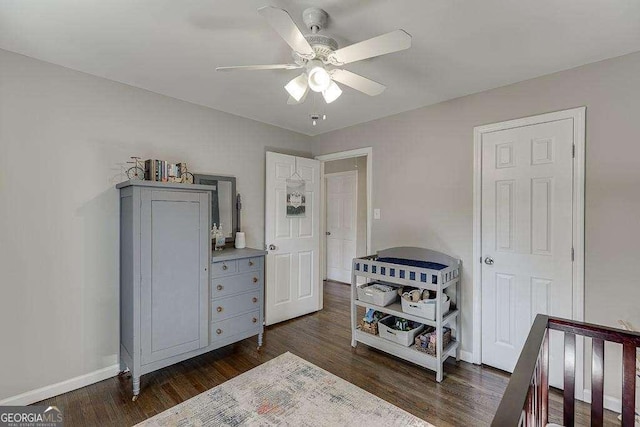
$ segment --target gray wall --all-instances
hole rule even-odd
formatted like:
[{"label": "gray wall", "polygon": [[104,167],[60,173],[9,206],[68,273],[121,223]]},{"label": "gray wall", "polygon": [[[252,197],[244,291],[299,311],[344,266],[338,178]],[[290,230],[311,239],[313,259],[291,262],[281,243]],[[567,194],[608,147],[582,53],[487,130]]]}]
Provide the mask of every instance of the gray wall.
[{"label": "gray wall", "polygon": [[[461,258],[464,264],[463,289],[463,350],[472,350],[472,238],[473,126],[580,106],[587,106],[586,191],[586,254],[585,313],[587,321],[615,326],[617,319],[626,319],[640,326],[640,137],[640,52],[450,101],[315,137],[313,147],[315,155],[373,146],[373,206],[381,208],[381,220],[373,222],[373,250],[400,245],[414,245],[432,248]],[[619,384],[619,352],[614,350],[608,364],[608,393],[619,396],[619,389],[610,386]]]},{"label": "gray wall", "polygon": [[[0,399],[97,370],[115,364],[118,341],[118,245],[117,194],[113,186],[123,179],[121,163],[133,155],[186,161],[192,170],[238,176],[238,190],[243,196],[243,224],[250,246],[261,247],[264,233],[264,151],[268,149],[295,154],[313,150],[316,155],[373,145],[373,205],[382,209],[382,219],[373,222],[373,250],[400,245],[427,246],[464,259],[463,349],[471,351],[472,175],[473,166],[472,131],[474,126],[583,105],[587,106],[586,320],[613,326],[619,317],[640,325],[640,264],[637,260],[640,253],[640,78],[640,52],[428,107],[311,138],[0,50],[0,335],[5,343],[0,371]],[[609,367],[608,383],[619,380],[618,367]]]},{"label": "gray wall", "polygon": [[27,391],[85,374],[115,364],[118,350],[118,199],[114,184],[125,179],[120,165],[132,155],[187,162],[191,170],[237,176],[238,191],[243,195],[243,224],[249,246],[262,247],[264,236],[264,153],[267,147],[289,153],[310,152],[309,138],[299,134],[138,89],[0,50],[0,336],[3,342],[0,369],[0,400]]},{"label": "gray wall", "polygon": [[324,167],[325,174],[352,171],[358,171],[357,192],[357,237],[356,256],[367,256],[366,249],[367,219],[367,156],[348,159],[343,159],[325,162]]}]

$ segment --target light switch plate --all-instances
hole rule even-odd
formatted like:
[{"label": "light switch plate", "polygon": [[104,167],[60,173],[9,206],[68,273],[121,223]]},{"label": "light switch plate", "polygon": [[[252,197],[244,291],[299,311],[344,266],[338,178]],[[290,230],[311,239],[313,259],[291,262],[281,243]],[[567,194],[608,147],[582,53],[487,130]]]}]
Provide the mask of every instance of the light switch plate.
[{"label": "light switch plate", "polygon": [[381,218],[381,210],[379,208],[375,208],[373,211],[373,215],[375,220],[380,220]]}]

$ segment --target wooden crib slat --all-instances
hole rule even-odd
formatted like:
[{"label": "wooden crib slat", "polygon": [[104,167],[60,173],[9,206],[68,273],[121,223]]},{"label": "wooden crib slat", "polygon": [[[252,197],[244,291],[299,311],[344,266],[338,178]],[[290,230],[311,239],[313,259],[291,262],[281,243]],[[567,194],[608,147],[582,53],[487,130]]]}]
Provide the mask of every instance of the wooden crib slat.
[{"label": "wooden crib slat", "polygon": [[533,407],[532,399],[533,391],[531,385],[529,388],[525,403],[525,410],[524,427],[529,427],[534,426]]},{"label": "wooden crib slat", "polygon": [[549,399],[548,395],[549,389],[549,340],[550,330],[546,330],[540,355],[540,367],[541,371],[540,378],[541,400],[541,408],[540,417],[542,426],[546,426],[548,423],[548,403]]},{"label": "wooden crib slat", "polygon": [[635,382],[636,362],[636,347],[634,343],[630,342],[624,342],[623,347],[623,367],[622,400],[622,423],[623,427],[633,427],[635,418],[635,396],[636,386]]},{"label": "wooden crib slat", "polygon": [[591,405],[591,426],[599,427],[603,425],[603,421],[604,373],[604,341],[595,337],[592,341],[592,382]]},{"label": "wooden crib slat", "polygon": [[575,333],[565,332],[564,341],[564,384],[563,423],[564,427],[574,427],[575,381]]}]

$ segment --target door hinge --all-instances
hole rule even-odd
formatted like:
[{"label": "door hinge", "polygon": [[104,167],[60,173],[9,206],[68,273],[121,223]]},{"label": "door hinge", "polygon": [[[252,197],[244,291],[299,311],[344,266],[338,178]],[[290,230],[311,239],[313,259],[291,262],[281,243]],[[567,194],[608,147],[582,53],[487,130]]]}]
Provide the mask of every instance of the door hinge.
[{"label": "door hinge", "polygon": [[575,258],[575,252],[573,246],[571,249],[571,261],[574,262]]},{"label": "door hinge", "polygon": [[574,143],[572,146],[572,158],[575,158],[575,153],[576,147]]}]

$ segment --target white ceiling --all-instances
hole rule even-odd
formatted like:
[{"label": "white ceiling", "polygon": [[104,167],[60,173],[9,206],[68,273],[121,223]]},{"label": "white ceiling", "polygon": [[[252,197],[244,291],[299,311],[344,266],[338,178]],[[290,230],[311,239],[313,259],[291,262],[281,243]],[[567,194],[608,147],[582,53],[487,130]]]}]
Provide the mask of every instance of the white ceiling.
[{"label": "white ceiling", "polygon": [[[0,48],[15,52],[166,95],[307,134],[313,135],[562,70],[640,50],[640,1],[636,0],[366,0],[216,0],[0,0]],[[302,11],[309,6],[323,7],[330,15],[329,27],[324,31],[344,46],[399,28],[413,35],[413,45],[409,50],[352,64],[345,68],[387,85],[388,89],[380,96],[370,97],[343,86],[344,94],[330,106],[309,97],[304,105],[289,106],[283,86],[300,71],[276,71],[215,73],[215,66],[282,63],[290,62],[290,49],[256,12],[257,8],[269,4],[286,9],[303,30]],[[327,120],[313,128],[308,117],[311,112],[327,113]]]}]

